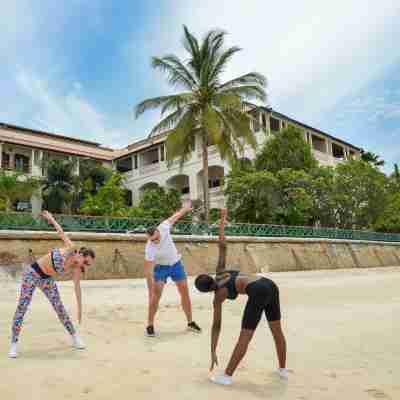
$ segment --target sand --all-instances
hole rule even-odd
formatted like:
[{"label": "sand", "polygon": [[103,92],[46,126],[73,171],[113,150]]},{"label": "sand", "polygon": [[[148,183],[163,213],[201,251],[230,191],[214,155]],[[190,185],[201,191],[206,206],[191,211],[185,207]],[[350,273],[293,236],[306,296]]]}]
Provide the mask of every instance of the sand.
[{"label": "sand", "polygon": [[[273,374],[276,364],[275,352],[266,321],[261,322],[245,359],[237,371],[233,387],[221,387],[209,382],[209,340],[211,316],[211,296],[196,293],[190,280],[195,320],[205,329],[202,335],[185,332],[185,323],[174,284],[168,283],[158,316],[157,327],[160,332],[160,338],[147,338],[143,335],[147,300],[144,280],[86,281],[82,283],[84,299],[84,319],[80,332],[88,347],[85,351],[74,350],[43,294],[39,290],[35,295],[20,339],[19,358],[13,361],[7,358],[10,324],[15,308],[17,284],[11,281],[0,281],[0,399],[56,400],[61,399],[203,399],[318,399],[400,399],[400,268],[322,271],[269,274],[280,286],[284,328],[288,343],[288,367],[292,369],[288,382],[282,381]],[[218,352],[221,369],[226,365],[239,331],[242,312],[246,298],[224,304],[222,335]],[[75,306],[71,282],[61,282],[60,289],[66,306],[75,318]]]}]

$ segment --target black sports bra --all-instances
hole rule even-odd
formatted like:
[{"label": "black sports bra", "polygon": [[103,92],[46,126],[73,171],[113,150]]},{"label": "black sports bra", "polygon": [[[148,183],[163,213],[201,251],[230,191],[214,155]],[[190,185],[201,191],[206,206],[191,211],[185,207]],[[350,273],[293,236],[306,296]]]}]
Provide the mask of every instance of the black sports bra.
[{"label": "black sports bra", "polygon": [[[223,274],[228,273],[229,273],[230,276],[228,280],[218,287],[223,288],[227,288],[228,292],[227,298],[231,300],[235,300],[238,296],[239,293],[237,292],[236,285],[235,286],[236,279],[240,272],[238,271],[228,270],[221,274],[223,277]],[[221,280],[224,278],[220,279],[222,278],[218,279]]]}]

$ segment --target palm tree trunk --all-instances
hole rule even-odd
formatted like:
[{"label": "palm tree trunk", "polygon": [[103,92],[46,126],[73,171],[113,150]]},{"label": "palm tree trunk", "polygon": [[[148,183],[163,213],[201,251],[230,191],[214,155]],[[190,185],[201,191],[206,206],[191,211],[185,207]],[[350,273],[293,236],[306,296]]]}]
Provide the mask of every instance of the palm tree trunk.
[{"label": "palm tree trunk", "polygon": [[202,134],[202,150],[203,172],[203,194],[204,210],[204,214],[205,222],[208,223],[209,221],[209,210],[210,206],[209,199],[209,187],[208,182],[209,178],[208,169],[208,151],[207,138],[206,134]]}]

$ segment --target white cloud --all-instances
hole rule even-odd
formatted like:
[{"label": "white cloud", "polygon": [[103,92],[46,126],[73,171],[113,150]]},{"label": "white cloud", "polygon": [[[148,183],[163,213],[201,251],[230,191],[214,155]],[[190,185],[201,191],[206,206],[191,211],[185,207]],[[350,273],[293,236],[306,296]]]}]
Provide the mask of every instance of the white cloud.
[{"label": "white cloud", "polygon": [[252,70],[256,70],[267,75],[270,83],[270,103],[284,112],[295,114],[294,116],[315,120],[342,98],[357,91],[397,59],[400,55],[394,39],[400,36],[400,25],[396,20],[400,15],[400,9],[397,1],[385,0],[366,4],[364,0],[340,0],[333,2],[314,0],[295,1],[287,0],[276,1],[264,0],[233,1],[227,0],[211,1],[177,0],[173,9],[173,15],[168,15],[158,34],[159,42],[153,44],[152,50],[153,54],[164,54],[170,52],[182,52],[179,39],[182,35],[182,23],[199,35],[216,26],[229,31],[229,43],[238,45],[244,49],[232,65],[228,75],[235,75]]},{"label": "white cloud", "polygon": [[52,132],[55,132],[80,138],[92,139],[101,143],[111,144],[116,147],[124,145],[126,140],[124,134],[113,127],[110,121],[106,119],[105,114],[99,112],[93,104],[83,97],[82,88],[79,82],[75,82],[70,91],[63,93],[57,93],[50,89],[47,82],[25,71],[20,70],[17,75],[16,82],[18,87],[25,99],[26,103],[31,105],[30,113],[35,116],[31,121],[31,126]]},{"label": "white cloud", "polygon": [[[132,58],[132,81],[128,84],[135,89],[135,67],[149,65],[150,56],[174,52],[184,56],[181,44],[182,25],[185,24],[197,34],[202,34],[214,26],[227,30],[229,43],[241,46],[245,50],[236,58],[226,77],[256,70],[268,76],[271,106],[311,124],[318,122],[322,128],[324,113],[342,98],[358,91],[400,56],[395,38],[400,36],[400,24],[396,24],[400,9],[395,0],[382,0],[366,4],[364,0],[338,0],[334,2],[280,0],[214,1],[176,0],[172,2],[160,2],[160,7],[143,27],[143,39],[132,46],[121,44],[121,49]],[[91,32],[107,28],[107,14],[102,12],[103,1],[89,3],[82,0],[55,3],[48,0],[43,0],[40,7],[35,7],[35,2],[27,0],[16,0],[2,3],[0,50],[5,57],[0,65],[0,85],[2,92],[0,103],[0,118],[5,122],[17,122],[25,125],[82,137],[117,146],[126,144],[146,133],[159,116],[153,112],[134,122],[131,114],[121,117],[108,112],[107,104],[97,104],[90,93],[74,78],[65,73],[62,46],[77,15],[90,15],[87,22]],[[151,75],[150,66],[145,97],[172,91],[160,75]],[[376,112],[385,113],[385,118],[398,118],[398,105],[383,104]],[[139,136],[130,134],[132,125]],[[359,108],[363,107],[361,98]]]}]

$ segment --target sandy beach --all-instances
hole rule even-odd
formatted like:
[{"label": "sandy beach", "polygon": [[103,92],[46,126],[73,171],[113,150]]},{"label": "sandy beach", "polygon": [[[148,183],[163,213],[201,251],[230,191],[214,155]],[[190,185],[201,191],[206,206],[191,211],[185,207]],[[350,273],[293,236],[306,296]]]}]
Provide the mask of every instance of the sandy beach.
[{"label": "sandy beach", "polygon": [[[80,331],[88,347],[85,351],[71,349],[69,339],[40,289],[36,292],[21,335],[18,360],[7,359],[11,320],[15,310],[18,287],[17,281],[0,280],[0,398],[5,400],[24,399],[36,400],[81,399],[137,399],[162,398],[166,400],[215,398],[219,400],[231,399],[296,399],[300,400],[349,399],[400,399],[400,268],[369,269],[275,273],[267,275],[280,285],[284,329],[288,343],[288,368],[293,369],[288,382],[282,381],[273,374],[276,364],[275,350],[266,321],[262,320],[244,361],[236,373],[233,387],[219,387],[209,381],[209,359],[211,311],[212,296],[197,293],[190,282],[195,320],[204,328],[203,335],[185,332],[185,322],[174,284],[169,283],[165,291],[156,327],[160,333],[159,338],[145,338],[144,333],[147,302],[147,291],[143,280],[82,281],[84,301],[84,318]],[[221,371],[227,362],[239,333],[242,312],[246,298],[224,304],[222,333],[218,353]],[[60,287],[63,300],[75,322],[76,312],[71,282],[61,282]]]}]

